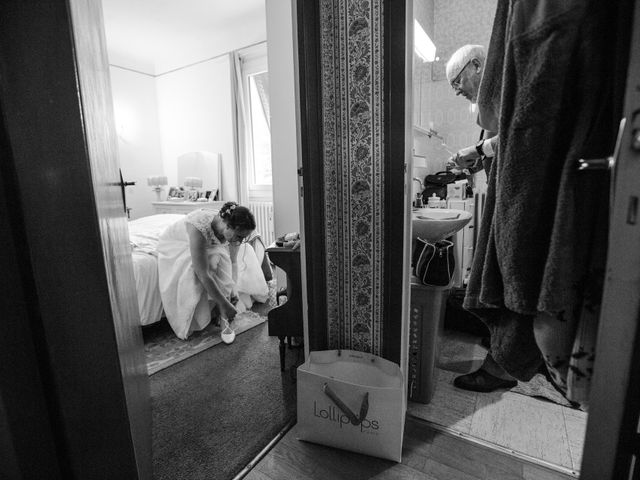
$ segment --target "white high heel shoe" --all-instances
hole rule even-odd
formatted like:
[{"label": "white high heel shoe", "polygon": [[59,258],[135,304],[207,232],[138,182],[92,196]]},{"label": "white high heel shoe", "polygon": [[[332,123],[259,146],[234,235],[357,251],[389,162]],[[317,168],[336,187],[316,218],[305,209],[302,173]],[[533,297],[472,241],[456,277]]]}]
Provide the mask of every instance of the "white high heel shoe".
[{"label": "white high heel shoe", "polygon": [[227,319],[223,318],[222,319],[225,325],[225,327],[221,332],[221,337],[222,341],[226,344],[230,344],[234,341],[236,336],[235,331],[231,328]]}]

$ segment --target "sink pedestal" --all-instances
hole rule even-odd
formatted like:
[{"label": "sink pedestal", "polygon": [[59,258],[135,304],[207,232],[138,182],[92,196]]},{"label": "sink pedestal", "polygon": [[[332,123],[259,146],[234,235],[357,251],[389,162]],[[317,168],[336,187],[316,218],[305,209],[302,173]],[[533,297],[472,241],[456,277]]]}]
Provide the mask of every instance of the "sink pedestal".
[{"label": "sink pedestal", "polygon": [[[443,287],[432,287],[423,285],[417,277],[411,277],[411,304],[409,332],[409,399],[416,402],[429,403],[434,393],[436,381],[436,368],[439,352],[439,340],[443,328],[446,304],[451,285]],[[423,208],[412,210],[412,247],[417,237],[433,243],[453,235],[469,223],[472,217],[471,213],[464,210]]]}]

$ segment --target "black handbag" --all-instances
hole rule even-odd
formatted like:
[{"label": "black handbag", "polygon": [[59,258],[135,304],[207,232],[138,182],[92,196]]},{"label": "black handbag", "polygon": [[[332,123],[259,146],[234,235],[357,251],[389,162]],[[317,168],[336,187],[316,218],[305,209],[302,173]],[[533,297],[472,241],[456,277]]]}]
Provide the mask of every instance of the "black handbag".
[{"label": "black handbag", "polygon": [[447,185],[455,182],[457,178],[454,173],[446,171],[442,171],[435,174],[426,176],[424,180],[424,187],[422,195],[424,204],[428,203],[428,199],[434,194],[441,199],[446,199],[447,195]]},{"label": "black handbag", "polygon": [[454,274],[455,264],[453,242],[446,240],[442,240],[435,243],[431,243],[420,238],[416,238],[412,254],[412,260],[413,274],[420,279],[421,283],[428,286],[435,286],[442,287],[450,285]]}]

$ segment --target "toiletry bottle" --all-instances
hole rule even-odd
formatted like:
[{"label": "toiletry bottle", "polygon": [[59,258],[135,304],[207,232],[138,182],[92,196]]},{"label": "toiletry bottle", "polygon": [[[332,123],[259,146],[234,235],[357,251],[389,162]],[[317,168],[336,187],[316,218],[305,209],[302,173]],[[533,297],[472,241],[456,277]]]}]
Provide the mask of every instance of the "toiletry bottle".
[{"label": "toiletry bottle", "polygon": [[427,206],[430,208],[438,208],[440,203],[440,199],[434,192],[431,197],[429,197]]},{"label": "toiletry bottle", "polygon": [[423,208],[422,193],[420,192],[416,194],[416,198],[414,202],[414,207],[419,208]]}]

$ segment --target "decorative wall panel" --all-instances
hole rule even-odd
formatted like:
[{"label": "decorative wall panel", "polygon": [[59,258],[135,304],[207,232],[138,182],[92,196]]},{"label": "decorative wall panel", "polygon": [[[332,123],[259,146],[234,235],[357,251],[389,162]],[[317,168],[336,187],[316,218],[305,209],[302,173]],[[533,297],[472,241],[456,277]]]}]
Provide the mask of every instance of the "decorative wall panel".
[{"label": "decorative wall panel", "polygon": [[384,179],[383,152],[383,15],[382,0],[320,0],[321,75],[324,157],[324,187],[326,262],[326,288],[328,312],[328,348],[345,348],[380,354],[382,345],[383,286],[384,282],[383,259],[384,246],[383,227]]}]

